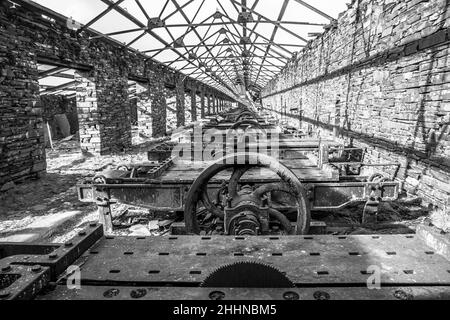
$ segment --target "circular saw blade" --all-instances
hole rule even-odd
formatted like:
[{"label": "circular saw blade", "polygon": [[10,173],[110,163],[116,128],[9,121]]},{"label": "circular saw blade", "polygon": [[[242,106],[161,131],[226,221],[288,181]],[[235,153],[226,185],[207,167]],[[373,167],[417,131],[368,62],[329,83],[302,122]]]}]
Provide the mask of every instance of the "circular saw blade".
[{"label": "circular saw blade", "polygon": [[208,275],[201,285],[201,287],[218,288],[291,288],[295,287],[294,283],[284,274],[276,268],[259,262],[243,261],[222,266]]}]

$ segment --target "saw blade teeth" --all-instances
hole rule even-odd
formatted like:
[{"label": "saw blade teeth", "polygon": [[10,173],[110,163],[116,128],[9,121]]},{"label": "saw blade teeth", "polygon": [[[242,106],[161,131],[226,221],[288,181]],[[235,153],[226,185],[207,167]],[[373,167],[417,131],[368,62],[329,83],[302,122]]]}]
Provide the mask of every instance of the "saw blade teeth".
[{"label": "saw blade teeth", "polygon": [[239,261],[221,266],[210,273],[203,281],[200,286],[203,287],[230,287],[253,288],[290,288],[295,287],[294,283],[282,272],[277,268],[271,265],[257,261]]}]

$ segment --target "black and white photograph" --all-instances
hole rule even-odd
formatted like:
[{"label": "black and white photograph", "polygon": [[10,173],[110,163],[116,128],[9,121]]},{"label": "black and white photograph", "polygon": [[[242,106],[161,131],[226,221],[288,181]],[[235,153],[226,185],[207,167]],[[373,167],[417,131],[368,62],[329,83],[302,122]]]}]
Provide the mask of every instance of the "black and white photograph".
[{"label": "black and white photograph", "polygon": [[[26,300],[37,304],[98,301],[140,303],[163,313],[160,319],[287,318],[289,306],[298,313],[305,301],[450,300],[450,0],[0,0],[0,305]],[[314,307],[316,313],[326,308]]]}]

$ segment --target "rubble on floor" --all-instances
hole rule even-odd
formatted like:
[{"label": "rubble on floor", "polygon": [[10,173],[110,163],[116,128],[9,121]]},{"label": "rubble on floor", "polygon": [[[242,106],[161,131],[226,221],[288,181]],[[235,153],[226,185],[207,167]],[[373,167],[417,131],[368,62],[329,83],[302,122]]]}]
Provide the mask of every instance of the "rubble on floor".
[{"label": "rubble on floor", "polygon": [[108,156],[88,156],[81,153],[78,139],[75,135],[54,143],[54,149],[47,149],[47,173],[42,175],[40,179],[19,183],[12,183],[0,193],[0,241],[52,241],[59,242],[68,239],[85,225],[92,221],[98,221],[97,213],[95,204],[79,202],[75,185],[87,177],[92,177],[99,171],[125,163],[145,162],[147,158],[145,150],[166,139],[152,140],[136,146],[126,152]]},{"label": "rubble on floor", "polygon": [[[79,202],[75,185],[85,178],[94,176],[97,172],[123,164],[144,162],[148,159],[146,152],[150,147],[168,139],[152,140],[124,152],[109,156],[87,156],[80,153],[79,142],[75,135],[55,143],[53,150],[47,150],[48,172],[38,180],[17,184],[12,184],[0,194],[0,240],[34,241],[41,240],[60,242],[70,238],[91,221],[98,221],[95,204]],[[383,203],[380,207],[377,225],[361,226],[361,222],[364,204],[356,205],[333,213],[327,212],[314,214],[313,218],[327,223],[329,234],[388,234],[413,233],[417,225],[424,221],[431,211],[427,208],[422,206],[419,199],[401,199],[395,202]],[[171,224],[177,217],[169,214],[160,221],[147,209],[119,204],[113,205],[113,211],[119,215],[116,220],[117,227],[113,234],[120,235],[143,236],[158,236],[167,234]]]}]

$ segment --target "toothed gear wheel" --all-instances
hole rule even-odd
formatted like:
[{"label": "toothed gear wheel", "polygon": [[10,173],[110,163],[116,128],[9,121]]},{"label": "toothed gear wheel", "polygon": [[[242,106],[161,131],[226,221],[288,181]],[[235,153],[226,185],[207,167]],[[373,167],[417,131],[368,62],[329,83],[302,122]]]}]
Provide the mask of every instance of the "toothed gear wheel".
[{"label": "toothed gear wheel", "polygon": [[296,287],[288,277],[275,267],[258,262],[236,262],[236,263],[225,265],[212,272],[202,283],[200,287],[217,288],[291,288]]}]

